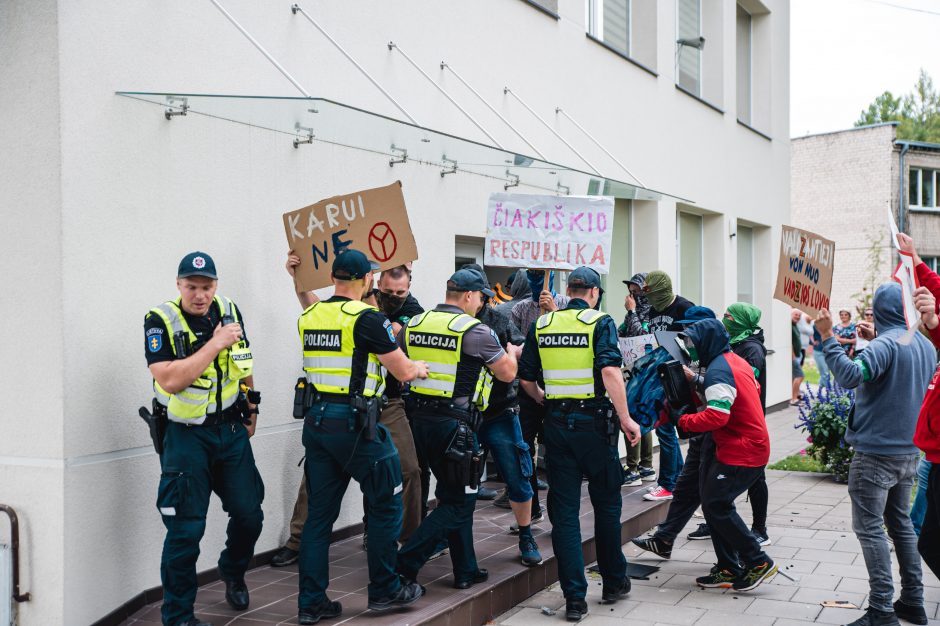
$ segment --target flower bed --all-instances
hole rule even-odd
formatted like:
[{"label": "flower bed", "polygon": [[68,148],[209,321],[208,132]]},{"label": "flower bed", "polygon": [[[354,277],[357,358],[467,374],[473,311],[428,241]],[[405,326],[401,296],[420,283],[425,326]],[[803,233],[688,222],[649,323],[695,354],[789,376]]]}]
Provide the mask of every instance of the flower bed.
[{"label": "flower bed", "polygon": [[843,388],[834,382],[827,386],[815,389],[806,384],[801,401],[798,405],[799,417],[798,423],[794,427],[799,428],[808,433],[807,441],[810,445],[805,449],[805,453],[814,457],[837,482],[847,482],[849,467],[854,451],[844,438],[850,413],[854,404],[854,392]]}]

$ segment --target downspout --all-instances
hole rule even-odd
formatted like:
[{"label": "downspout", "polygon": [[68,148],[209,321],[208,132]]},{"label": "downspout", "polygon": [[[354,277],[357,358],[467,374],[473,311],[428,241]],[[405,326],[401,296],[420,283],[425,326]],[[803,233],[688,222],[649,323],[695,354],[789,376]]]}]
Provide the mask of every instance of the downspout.
[{"label": "downspout", "polygon": [[905,198],[906,198],[904,182],[905,177],[904,174],[905,170],[904,163],[905,156],[911,145],[906,142],[896,141],[895,143],[902,146],[899,158],[899,202],[898,227],[901,233],[906,232],[906,221]]}]

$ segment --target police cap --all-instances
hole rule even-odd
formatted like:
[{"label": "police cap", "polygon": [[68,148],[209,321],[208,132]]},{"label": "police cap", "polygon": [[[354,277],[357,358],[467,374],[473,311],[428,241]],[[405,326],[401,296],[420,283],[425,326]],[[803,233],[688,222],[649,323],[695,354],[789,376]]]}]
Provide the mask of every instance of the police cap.
[{"label": "police cap", "polygon": [[360,251],[350,248],[337,255],[332,265],[332,274],[336,279],[343,280],[356,280],[364,278],[366,274],[379,269],[379,265],[367,258],[365,254]]},{"label": "police cap", "polygon": [[185,255],[179,264],[177,278],[183,278],[193,276],[201,276],[217,280],[216,268],[213,260],[207,253],[196,251]]},{"label": "police cap", "polygon": [[580,266],[571,272],[568,277],[567,283],[568,287],[578,289],[587,289],[597,287],[603,292],[601,285],[601,278],[598,272],[591,268],[584,266]]},{"label": "police cap", "polygon": [[489,297],[494,297],[495,293],[489,288],[483,275],[477,271],[472,269],[460,269],[451,276],[447,283],[447,289],[450,291],[478,291]]}]

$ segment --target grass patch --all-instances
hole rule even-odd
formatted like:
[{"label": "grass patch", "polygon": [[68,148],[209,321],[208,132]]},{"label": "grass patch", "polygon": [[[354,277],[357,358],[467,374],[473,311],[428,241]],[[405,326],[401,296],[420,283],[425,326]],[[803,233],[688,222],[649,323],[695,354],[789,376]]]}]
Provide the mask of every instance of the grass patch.
[{"label": "grass patch", "polygon": [[820,374],[816,366],[815,360],[811,357],[808,357],[804,361],[802,368],[805,376],[804,381],[814,385],[819,385]]},{"label": "grass patch", "polygon": [[813,472],[826,473],[825,468],[813,457],[808,455],[794,454],[767,466],[767,469],[777,470],[807,472]]}]

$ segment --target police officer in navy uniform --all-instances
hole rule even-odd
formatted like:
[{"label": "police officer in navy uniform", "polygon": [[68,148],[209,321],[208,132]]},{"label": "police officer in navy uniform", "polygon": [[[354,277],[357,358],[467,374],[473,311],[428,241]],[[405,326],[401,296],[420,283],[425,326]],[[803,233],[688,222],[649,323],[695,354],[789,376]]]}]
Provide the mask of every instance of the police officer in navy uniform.
[{"label": "police officer in navy uniform", "polygon": [[424,589],[412,581],[402,581],[395,569],[397,545],[402,523],[402,478],[399,457],[388,430],[377,421],[382,404],[385,376],[384,366],[399,381],[410,381],[427,376],[427,364],[409,360],[396,343],[391,323],[379,310],[360,301],[372,288],[375,265],[359,250],[349,249],[337,256],[332,265],[334,297],[311,304],[302,314],[297,324],[303,349],[305,380],[298,383],[314,393],[304,411],[303,443],[306,451],[305,473],[308,496],[308,516],[302,533],[299,561],[299,624],[316,624],[320,619],[340,616],[342,608],[339,602],[330,601],[325,593],[329,583],[329,550],[332,528],[339,512],[350,477],[357,481],[368,503],[369,539],[367,553],[369,571],[368,608],[378,612],[411,604],[423,595]]},{"label": "police officer in navy uniform", "polygon": [[249,439],[255,431],[258,407],[239,399],[242,385],[252,386],[252,359],[241,313],[232,301],[216,294],[217,276],[214,262],[208,254],[196,252],[186,255],[179,264],[177,281],[180,297],[153,308],[145,318],[146,358],[154,380],[155,409],[168,417],[161,458],[161,474],[157,504],[167,531],[161,560],[161,576],[164,592],[161,621],[168,626],[207,624],[194,617],[193,606],[197,591],[196,563],[205,526],[211,491],[216,492],[229,516],[226,546],[218,561],[219,574],[225,583],[227,603],[235,610],[246,610],[250,601],[244,576],[262,528],[263,483],[255,463]]},{"label": "police officer in navy uniform", "polygon": [[[549,485],[548,510],[552,526],[552,544],[558,559],[559,581],[566,599],[566,619],[577,622],[587,613],[586,590],[579,518],[582,476],[588,477],[588,490],[594,510],[598,564],[603,581],[602,600],[613,602],[625,596],[631,588],[621,547],[621,489],[623,473],[617,446],[619,431],[623,430],[632,445],[639,440],[640,430],[629,414],[621,371],[622,357],[618,344],[616,323],[610,316],[595,309],[602,295],[600,275],[593,269],[582,266],[569,273],[567,294],[571,299],[567,308],[540,316],[529,330],[520,362],[519,377],[524,390],[546,406],[545,439]],[[544,380],[544,390],[538,383]]]},{"label": "police officer in navy uniform", "polygon": [[[456,588],[465,589],[488,578],[487,571],[478,567],[473,544],[472,524],[480,472],[480,451],[475,432],[480,427],[480,413],[486,409],[493,376],[506,383],[513,382],[517,369],[516,358],[504,350],[494,332],[473,316],[483,307],[483,295],[494,296],[481,275],[473,270],[461,269],[448,279],[445,303],[412,318],[397,339],[412,358],[418,358],[428,363],[429,374],[426,379],[412,381],[408,402],[416,448],[426,460],[437,481],[436,490],[437,506],[424,520],[408,542],[399,552],[398,570],[407,580],[415,580],[419,571],[446,538],[449,544]],[[370,546],[373,537],[370,523]]]}]

